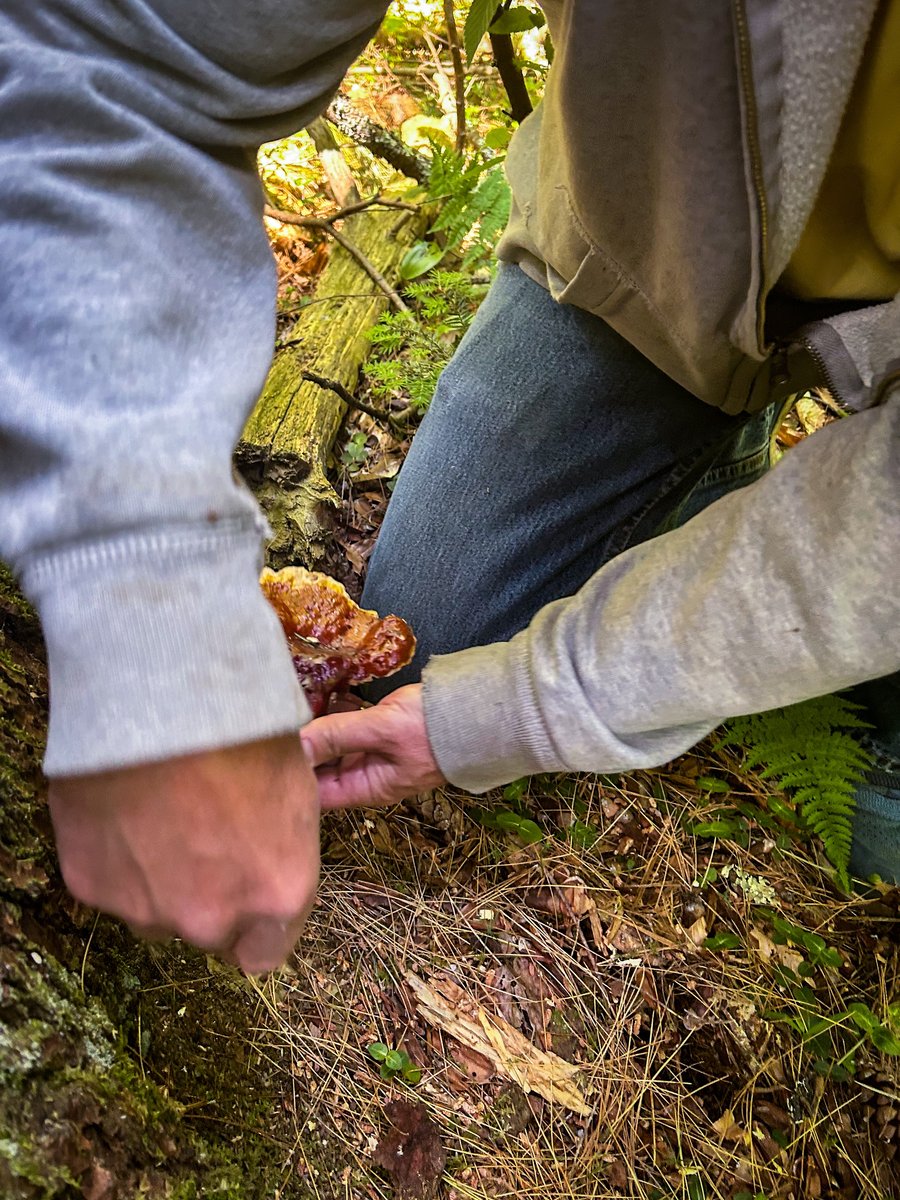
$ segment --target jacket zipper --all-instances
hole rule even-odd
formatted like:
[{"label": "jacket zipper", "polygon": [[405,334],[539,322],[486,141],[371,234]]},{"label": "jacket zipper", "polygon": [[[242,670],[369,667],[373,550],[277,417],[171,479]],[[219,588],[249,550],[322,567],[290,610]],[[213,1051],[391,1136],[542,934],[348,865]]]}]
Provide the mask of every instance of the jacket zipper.
[{"label": "jacket zipper", "polygon": [[744,0],[735,0],[734,8],[738,47],[741,85],[745,107],[747,140],[750,157],[751,174],[757,205],[760,235],[759,288],[756,305],[756,331],[758,346],[761,352],[765,349],[764,321],[765,297],[767,293],[767,270],[769,226],[768,204],[765,189],[758,125],[758,112],[752,78],[752,59],[749,33]]},{"label": "jacket zipper", "polygon": [[809,340],[804,338],[800,340],[800,344],[806,349],[816,366],[826,387],[835,401],[842,404],[842,398],[831,374],[827,363],[823,355]]}]

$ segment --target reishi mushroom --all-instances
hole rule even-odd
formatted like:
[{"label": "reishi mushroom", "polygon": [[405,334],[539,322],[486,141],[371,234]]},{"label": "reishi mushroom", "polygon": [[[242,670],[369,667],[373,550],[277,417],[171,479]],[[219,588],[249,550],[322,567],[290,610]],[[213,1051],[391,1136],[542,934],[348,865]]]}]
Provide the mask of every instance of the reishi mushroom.
[{"label": "reishi mushroom", "polygon": [[388,676],[405,666],[413,658],[416,640],[408,624],[395,614],[381,617],[374,611],[360,608],[339,582],[324,574],[299,567],[287,567],[277,571],[265,568],[260,577],[261,589],[281,620],[299,679],[314,716],[322,715],[327,709],[332,696],[345,692],[353,685]]}]

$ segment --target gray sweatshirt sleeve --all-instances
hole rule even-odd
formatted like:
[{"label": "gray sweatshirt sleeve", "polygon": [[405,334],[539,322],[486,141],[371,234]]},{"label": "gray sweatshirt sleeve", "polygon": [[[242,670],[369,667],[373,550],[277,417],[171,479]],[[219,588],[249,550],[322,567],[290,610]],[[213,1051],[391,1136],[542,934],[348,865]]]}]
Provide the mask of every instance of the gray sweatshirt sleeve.
[{"label": "gray sweatshirt sleeve", "polygon": [[274,270],[263,227],[253,151],[260,142],[298,129],[324,107],[349,63],[377,28],[388,0],[4,0],[0,14],[0,549],[40,611],[50,660],[51,716],[45,768],[50,776],[113,768],[292,731],[308,716],[277,622],[256,586],[266,523],[230,468],[232,448],[264,380],[274,337]]},{"label": "gray sweatshirt sleeve", "polygon": [[679,755],[726,718],[789,704],[900,670],[900,391],[884,403],[822,429],[793,450],[763,479],[716,502],[681,528],[628,550],[601,569],[575,596],[546,606],[512,641],[432,658],[423,676],[427,730],[440,768],[453,783],[477,793],[529,773],[568,770],[611,772],[658,765]]}]

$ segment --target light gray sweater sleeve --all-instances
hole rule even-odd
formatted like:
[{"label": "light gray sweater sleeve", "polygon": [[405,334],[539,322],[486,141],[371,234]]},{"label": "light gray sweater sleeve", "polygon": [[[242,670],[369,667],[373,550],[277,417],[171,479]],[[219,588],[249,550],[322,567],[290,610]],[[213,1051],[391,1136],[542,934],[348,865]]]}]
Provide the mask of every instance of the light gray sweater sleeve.
[{"label": "light gray sweater sleeve", "polygon": [[529,773],[568,770],[614,772],[662,764],[679,755],[726,718],[793,703],[900,670],[900,391],[883,404],[830,425],[796,447],[763,479],[714,503],[683,527],[628,550],[601,569],[576,595],[543,608],[527,629],[508,642],[433,658],[423,676],[427,730],[440,768],[453,783],[477,793]]},{"label": "light gray sweater sleeve", "polygon": [[281,633],[256,584],[266,523],[231,469],[231,450],[264,380],[274,337],[274,268],[262,225],[253,151],[260,142],[298,129],[325,106],[349,63],[377,28],[388,0],[4,0],[0,14],[0,549],[40,611],[50,660],[51,716],[45,768],[50,776],[100,770],[288,732],[309,717]]}]

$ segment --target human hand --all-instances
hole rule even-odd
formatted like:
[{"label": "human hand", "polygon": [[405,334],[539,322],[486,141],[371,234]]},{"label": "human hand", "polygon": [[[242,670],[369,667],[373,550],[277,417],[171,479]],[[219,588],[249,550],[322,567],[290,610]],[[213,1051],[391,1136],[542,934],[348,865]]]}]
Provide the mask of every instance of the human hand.
[{"label": "human hand", "polygon": [[303,728],[301,739],[308,756],[316,771],[322,808],[333,808],[390,804],[440,785],[446,782],[435,761],[426,732],[421,683],[402,687],[371,707],[354,712],[340,712],[320,717]]},{"label": "human hand", "polygon": [[115,771],[51,780],[49,798],[63,878],[77,900],[124,919],[138,935],[155,938],[174,935],[237,963],[247,973],[257,973],[280,966],[296,942],[314,901],[319,869],[319,807],[315,777],[295,734]]}]

